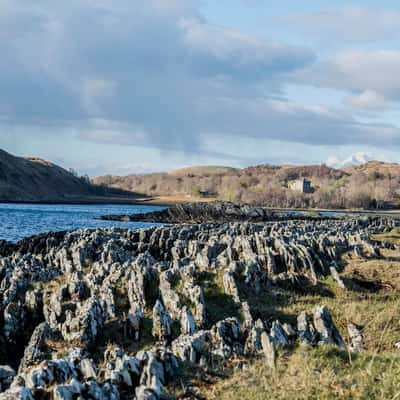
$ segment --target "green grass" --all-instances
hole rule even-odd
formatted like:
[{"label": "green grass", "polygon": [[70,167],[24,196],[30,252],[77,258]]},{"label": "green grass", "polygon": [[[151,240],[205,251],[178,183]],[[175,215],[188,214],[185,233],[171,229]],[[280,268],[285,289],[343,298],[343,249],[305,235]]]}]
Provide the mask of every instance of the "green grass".
[{"label": "green grass", "polygon": [[[364,260],[356,259],[349,255],[343,257],[344,271],[341,275],[349,289],[340,289],[331,277],[324,279],[315,287],[310,286],[304,291],[298,291],[288,288],[269,287],[257,296],[246,289],[242,282],[239,284],[242,298],[248,301],[255,315],[271,322],[276,319],[291,323],[295,326],[297,316],[303,311],[312,311],[315,306],[326,304],[331,311],[334,321],[346,342],[348,342],[347,325],[351,322],[363,327],[365,350],[356,356],[334,347],[324,346],[310,349],[298,344],[291,349],[279,351],[276,371],[270,370],[263,359],[246,360],[247,368],[243,370],[236,370],[233,363],[230,369],[225,369],[226,377],[211,384],[199,384],[204,398],[228,400],[287,399],[400,399],[400,352],[395,348],[395,344],[400,341],[400,261],[398,251],[383,251],[386,258]],[[209,289],[208,299],[215,297],[214,304],[219,303],[218,316],[227,313],[227,309],[223,310],[220,301],[215,301],[221,292],[220,280],[215,276]],[[398,232],[391,232],[392,235],[400,236]]]},{"label": "green grass", "polygon": [[322,346],[311,350],[300,346],[293,352],[280,354],[278,358],[277,369],[273,371],[267,367],[263,360],[256,361],[245,371],[233,373],[232,377],[208,388],[204,397],[225,400],[303,399],[313,399],[317,400],[330,399],[397,399],[400,395],[400,380],[398,379],[400,371],[400,354],[392,353],[385,353],[377,355],[366,353],[350,356],[347,352],[328,346]]},{"label": "green grass", "polygon": [[211,326],[223,319],[230,317],[235,317],[241,319],[240,311],[236,303],[234,302],[233,297],[225,293],[223,288],[222,277],[224,271],[218,271],[218,273],[203,273],[199,275],[197,282],[203,289],[207,312],[207,325]]}]

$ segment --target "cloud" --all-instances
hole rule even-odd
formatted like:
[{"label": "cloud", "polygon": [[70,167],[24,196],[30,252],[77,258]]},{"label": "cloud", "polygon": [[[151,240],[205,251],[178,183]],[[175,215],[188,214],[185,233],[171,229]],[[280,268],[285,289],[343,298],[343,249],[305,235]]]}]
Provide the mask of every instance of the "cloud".
[{"label": "cloud", "polygon": [[353,96],[349,99],[351,104],[358,107],[383,109],[387,100],[396,101],[400,101],[400,81],[396,78],[400,67],[400,51],[396,50],[369,50],[353,49],[340,52],[328,59],[307,67],[300,72],[296,71],[295,75],[295,79],[300,82],[318,87],[331,88],[351,92]]},{"label": "cloud", "polygon": [[391,10],[380,8],[375,8],[364,6],[346,6],[348,7],[337,8],[306,14],[293,16],[288,19],[291,25],[301,29],[305,32],[314,35],[322,36],[331,40],[341,40],[362,42],[367,41],[369,42],[381,40],[392,39],[399,38],[400,12],[396,10]]},{"label": "cloud", "polygon": [[329,156],[326,162],[326,165],[330,167],[339,169],[344,168],[366,164],[368,162],[373,160],[374,158],[371,156],[363,152],[357,152],[344,159],[341,159],[336,156]]},{"label": "cloud", "polygon": [[219,74],[235,78],[256,80],[271,79],[273,75],[293,70],[308,64],[314,60],[314,56],[312,52],[306,49],[289,46],[279,42],[270,42],[235,30],[209,25],[198,20],[190,19],[184,19],[178,22],[183,34],[183,42],[193,68],[203,74],[219,75]]},{"label": "cloud", "polygon": [[317,104],[297,104],[284,97],[286,84],[292,79],[303,80],[311,85],[343,88],[362,98],[357,101],[372,104],[374,99],[361,97],[366,90],[376,93],[375,102],[380,96],[394,98],[400,91],[399,83],[394,81],[400,64],[400,54],[396,52],[351,52],[343,54],[334,60],[315,64],[315,54],[308,49],[258,37],[233,29],[211,24],[197,11],[197,2],[184,0],[122,0],[117,2],[84,0],[64,2],[43,0],[27,3],[20,0],[0,0],[0,30],[2,62],[0,66],[0,119],[10,124],[38,125],[66,128],[76,131],[81,139],[90,142],[152,147],[167,151],[174,150],[233,159],[249,159],[237,147],[236,154],[227,154],[219,148],[209,149],[215,137],[229,141],[244,140],[248,137],[263,140],[274,140],[313,145],[328,145],[369,143],[378,146],[397,146],[400,140],[398,128],[390,125],[360,123],[349,113],[323,107]]}]

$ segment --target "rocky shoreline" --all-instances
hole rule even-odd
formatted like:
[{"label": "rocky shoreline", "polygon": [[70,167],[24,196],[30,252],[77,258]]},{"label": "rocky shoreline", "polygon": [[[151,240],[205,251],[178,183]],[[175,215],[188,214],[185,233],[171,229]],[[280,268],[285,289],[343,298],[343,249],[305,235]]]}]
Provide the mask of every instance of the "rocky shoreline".
[{"label": "rocky shoreline", "polygon": [[332,217],[323,217],[314,213],[307,213],[299,215],[291,215],[287,213],[274,211],[264,207],[259,207],[248,205],[241,205],[228,202],[223,202],[218,201],[206,203],[187,203],[177,204],[163,210],[146,213],[142,213],[127,215],[109,215],[101,216],[100,219],[104,220],[134,222],[147,222],[171,224],[179,224],[183,223],[192,224],[212,223],[223,224],[221,223],[247,222],[258,223],[294,219],[298,220],[323,219],[332,219]]},{"label": "rocky shoreline", "polygon": [[[383,218],[361,219],[283,221],[264,223],[235,223],[176,225],[131,231],[122,229],[84,229],[71,232],[50,233],[27,239],[16,244],[0,242],[0,344],[0,399],[134,399],[140,400],[168,398],[177,383],[182,386],[184,380],[182,370],[201,370],[206,373],[234,360],[241,360],[242,364],[256,357],[263,357],[270,367],[274,369],[277,349],[299,342],[311,347],[328,344],[354,351],[362,350],[363,337],[355,325],[347,326],[349,341],[346,345],[327,307],[322,305],[301,312],[294,323],[274,319],[257,309],[251,298],[280,286],[305,290],[318,284],[321,278],[329,276],[342,288],[340,257],[349,252],[360,258],[381,258],[381,248],[393,248],[392,244],[374,242],[370,235],[389,231],[400,224],[397,220]],[[198,398],[194,389],[186,383],[183,398]]]}]

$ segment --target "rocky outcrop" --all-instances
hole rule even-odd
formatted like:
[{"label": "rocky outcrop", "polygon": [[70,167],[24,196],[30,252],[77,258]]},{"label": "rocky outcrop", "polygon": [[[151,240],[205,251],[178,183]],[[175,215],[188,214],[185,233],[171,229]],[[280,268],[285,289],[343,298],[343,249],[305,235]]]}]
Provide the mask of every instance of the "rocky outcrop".
[{"label": "rocky outcrop", "polygon": [[[159,223],[170,223],[174,224],[181,223],[195,224],[206,223],[248,222],[254,222],[252,223],[292,219],[312,219],[312,215],[287,215],[272,211],[266,208],[248,205],[240,205],[228,202],[217,201],[206,203],[183,203],[175,205],[160,211],[149,212],[144,214],[120,215],[106,215],[99,218],[104,220],[127,221],[139,221]],[[328,219],[316,215],[315,219]]]},{"label": "rocky outcrop", "polygon": [[[0,260],[0,364],[1,399],[27,399],[52,397],[58,399],[129,399],[135,395],[137,399],[158,399],[164,397],[168,387],[177,377],[179,369],[185,362],[206,369],[236,360],[264,357],[268,366],[274,369],[280,348],[290,348],[297,340],[310,346],[332,345],[345,349],[345,343],[327,307],[321,306],[297,315],[297,329],[265,312],[255,312],[252,297],[270,291],[275,287],[301,287],[305,290],[327,276],[334,275],[335,282],[341,287],[339,259],[346,252],[365,258],[380,257],[379,244],[371,240],[371,235],[392,229],[399,222],[387,219],[345,219],[341,220],[292,220],[267,223],[230,223],[156,227],[134,231],[119,229],[85,229],[57,234],[46,234],[4,248]],[[362,351],[363,339],[360,328],[349,324],[348,333],[351,351]]]}]

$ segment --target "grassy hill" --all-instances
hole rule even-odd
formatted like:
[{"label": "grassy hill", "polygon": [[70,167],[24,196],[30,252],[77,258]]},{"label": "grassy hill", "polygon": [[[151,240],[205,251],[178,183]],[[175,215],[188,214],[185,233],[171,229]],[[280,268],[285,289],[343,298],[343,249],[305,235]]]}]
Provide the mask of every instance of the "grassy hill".
[{"label": "grassy hill", "polygon": [[182,176],[191,175],[195,176],[210,175],[227,174],[226,173],[236,172],[238,170],[235,168],[223,166],[194,166],[192,167],[181,168],[171,172],[168,174],[175,176]]},{"label": "grassy hill", "polygon": [[350,174],[357,173],[363,173],[369,175],[376,175],[378,174],[385,177],[393,177],[400,176],[400,164],[396,163],[389,163],[378,161],[370,161],[365,164],[359,166],[355,166],[351,167],[345,169],[346,172]]},{"label": "grassy hill", "polygon": [[[99,177],[93,180],[94,183],[116,188],[139,192],[154,197],[181,199],[187,201],[191,199],[216,199],[254,204],[274,207],[327,208],[378,208],[397,207],[400,202],[400,165],[374,161],[358,167],[353,167],[340,170],[323,165],[307,165],[301,166],[279,165],[262,165],[239,169],[227,167],[207,166],[185,168],[169,173],[157,173],[142,175],[132,175],[124,177],[116,176]],[[290,182],[303,177],[311,180],[314,190],[313,194],[304,194],[290,190]]]},{"label": "grassy hill", "polygon": [[38,158],[31,157],[27,158],[19,157],[14,156],[0,149],[0,201],[25,202],[90,202],[117,201],[118,197],[124,195],[123,191],[115,189],[105,189],[99,186],[95,186],[86,179],[78,176],[48,161]]}]

